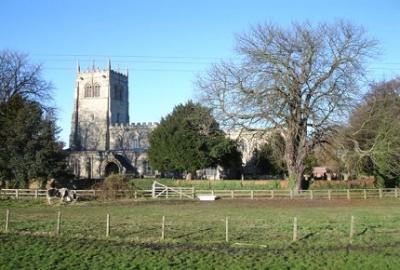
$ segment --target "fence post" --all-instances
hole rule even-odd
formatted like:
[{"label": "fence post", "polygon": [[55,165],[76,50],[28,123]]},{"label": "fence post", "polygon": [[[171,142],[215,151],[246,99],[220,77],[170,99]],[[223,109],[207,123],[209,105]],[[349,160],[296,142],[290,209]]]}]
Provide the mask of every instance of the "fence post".
[{"label": "fence post", "polygon": [[293,242],[297,241],[297,217],[294,217],[293,224]]},{"label": "fence post", "polygon": [[251,190],[251,194],[249,195],[251,195],[251,199],[254,199],[254,192],[255,191]]},{"label": "fence post", "polygon": [[351,216],[350,226],[349,239],[349,243],[352,244],[352,240],[354,232],[354,216]]},{"label": "fence post", "polygon": [[366,201],[367,198],[367,193],[365,188],[363,191],[363,196]]},{"label": "fence post", "polygon": [[395,198],[398,198],[398,191],[396,187],[395,190]]},{"label": "fence post", "polygon": [[225,229],[226,233],[226,239],[225,239],[228,244],[229,240],[229,217],[226,217],[225,223],[226,231]]},{"label": "fence post", "polygon": [[109,237],[110,233],[110,214],[107,214],[106,221],[106,237]]},{"label": "fence post", "polygon": [[18,199],[19,197],[19,191],[17,188],[15,191],[15,198]]},{"label": "fence post", "polygon": [[58,211],[57,216],[56,230],[56,234],[57,236],[60,235],[61,218],[61,213],[62,212]]},{"label": "fence post", "polygon": [[234,192],[235,191],[231,190],[231,197],[233,200],[234,196]]},{"label": "fence post", "polygon": [[35,189],[34,198],[37,199],[38,197],[38,189]]},{"label": "fence post", "polygon": [[135,190],[134,193],[134,198],[137,199],[137,190]]},{"label": "fence post", "polygon": [[167,186],[166,191],[166,199],[170,198],[169,197],[169,189]]},{"label": "fence post", "polygon": [[214,196],[214,190],[211,190],[212,196]]},{"label": "fence post", "polygon": [[162,220],[161,233],[161,240],[164,240],[165,238],[165,216],[162,216]]},{"label": "fence post", "polygon": [[153,182],[152,187],[152,198],[155,198],[155,186],[156,188],[155,182]]},{"label": "fence post", "polygon": [[274,190],[271,190],[271,199],[274,199]]},{"label": "fence post", "polygon": [[331,190],[328,190],[328,200],[331,200]]},{"label": "fence post", "polygon": [[351,190],[347,189],[347,199],[350,200],[351,199],[350,195],[350,191]]},{"label": "fence post", "polygon": [[310,199],[312,200],[314,198],[313,195],[313,190],[310,190]]},{"label": "fence post", "polygon": [[290,194],[290,199],[293,199],[293,191],[294,190],[290,189],[290,193],[289,196]]},{"label": "fence post", "polygon": [[8,208],[6,211],[5,227],[5,232],[8,232],[9,228],[9,220],[10,212]]},{"label": "fence post", "polygon": [[379,188],[379,198],[381,199],[383,197],[382,194],[382,190],[383,189]]},{"label": "fence post", "polygon": [[192,187],[192,199],[195,199],[195,189],[196,188]]}]

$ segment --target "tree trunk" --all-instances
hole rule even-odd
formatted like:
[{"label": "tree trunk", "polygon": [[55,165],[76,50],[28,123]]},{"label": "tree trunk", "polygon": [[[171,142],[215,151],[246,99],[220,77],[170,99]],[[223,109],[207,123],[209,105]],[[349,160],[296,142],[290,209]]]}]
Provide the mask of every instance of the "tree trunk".
[{"label": "tree trunk", "polygon": [[305,161],[307,154],[307,145],[306,132],[303,128],[302,132],[298,132],[290,134],[285,135],[285,154],[286,158],[289,177],[289,187],[297,193],[298,191],[302,189],[302,184],[304,176],[305,165]]},{"label": "tree trunk", "polygon": [[304,166],[289,166],[288,164],[289,183],[289,187],[295,191],[296,192],[297,192],[302,189],[302,185],[304,176],[303,177],[304,171]]}]

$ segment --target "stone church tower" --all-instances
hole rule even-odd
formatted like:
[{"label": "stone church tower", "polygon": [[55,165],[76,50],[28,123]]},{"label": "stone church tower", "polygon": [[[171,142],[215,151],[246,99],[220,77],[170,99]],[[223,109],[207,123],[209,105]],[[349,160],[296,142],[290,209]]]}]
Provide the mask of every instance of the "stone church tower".
[{"label": "stone church tower", "polygon": [[94,67],[85,71],[80,70],[79,63],[77,68],[74,106],[71,124],[70,144],[69,165],[76,176],[80,178],[102,178],[111,173],[143,175],[152,173],[148,163],[147,155],[149,134],[157,123],[147,123],[129,124],[129,101],[128,72],[124,74],[111,69],[111,61],[106,69],[99,69]]},{"label": "stone church tower", "polygon": [[72,122],[70,141],[71,150],[110,150],[110,125],[122,123],[123,124],[129,123],[128,78],[128,74],[122,74],[111,69],[111,63],[109,62],[108,68],[103,70],[94,69],[82,72],[78,64],[76,83],[74,108]]}]

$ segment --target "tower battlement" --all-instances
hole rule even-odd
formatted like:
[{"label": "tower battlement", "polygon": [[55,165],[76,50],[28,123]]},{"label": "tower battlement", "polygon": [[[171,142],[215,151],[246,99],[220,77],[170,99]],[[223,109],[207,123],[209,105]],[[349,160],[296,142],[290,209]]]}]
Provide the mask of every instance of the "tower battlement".
[{"label": "tower battlement", "polygon": [[111,61],[109,61],[108,66],[104,68],[101,68],[93,64],[92,66],[82,70],[80,67],[80,65],[78,61],[77,68],[77,75],[82,74],[101,73],[110,72],[124,77],[128,80],[129,72],[127,68],[125,73],[124,73],[119,70],[119,67],[117,70],[111,68]]},{"label": "tower battlement", "polygon": [[135,123],[114,123],[110,125],[110,127],[117,128],[121,127],[128,128],[153,128],[157,126],[158,124],[158,122],[137,122]]}]

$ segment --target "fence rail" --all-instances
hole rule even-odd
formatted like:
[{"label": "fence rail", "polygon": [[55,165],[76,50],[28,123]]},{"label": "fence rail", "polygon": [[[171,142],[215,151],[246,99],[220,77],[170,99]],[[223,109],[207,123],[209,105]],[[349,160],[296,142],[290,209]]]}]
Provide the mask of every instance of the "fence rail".
[{"label": "fence rail", "polygon": [[384,189],[359,189],[323,190],[301,190],[296,193],[295,191],[291,190],[196,190],[196,194],[213,195],[223,198],[238,198],[261,199],[325,199],[329,200],[336,199],[358,199],[381,198],[399,198],[399,189],[395,188],[386,188]]},{"label": "fence rail", "polygon": [[[237,199],[306,199],[310,200],[319,199],[333,200],[334,199],[345,199],[349,200],[354,199],[399,198],[399,188],[369,189],[350,189],[306,190],[301,190],[297,192],[290,190],[196,190],[193,188],[189,188],[196,195],[214,195],[221,198]],[[45,198],[47,191],[42,189],[0,189],[0,198],[33,199]],[[114,198],[151,198],[153,190],[114,190]],[[76,190],[79,197],[94,199],[101,196],[103,192],[109,192],[111,191],[93,190]],[[188,199],[187,197],[175,192],[168,193],[166,191],[162,198],[167,199]],[[188,190],[188,188],[180,187],[176,187],[173,189],[178,190],[182,193]]]}]

